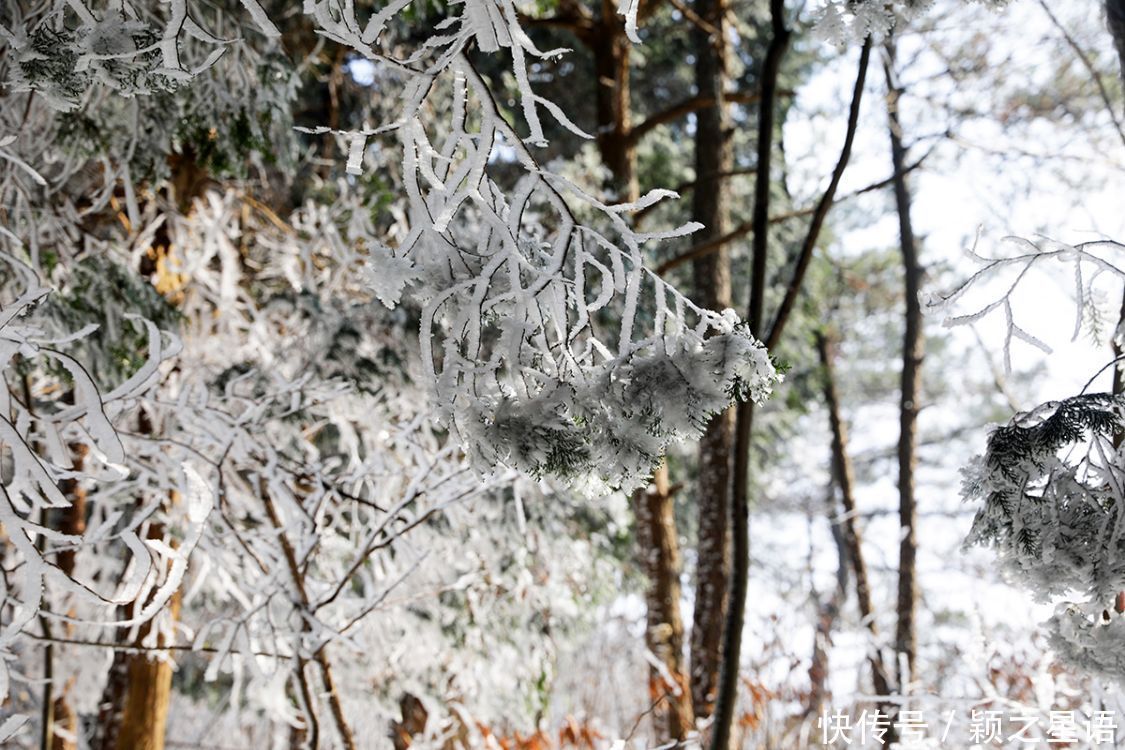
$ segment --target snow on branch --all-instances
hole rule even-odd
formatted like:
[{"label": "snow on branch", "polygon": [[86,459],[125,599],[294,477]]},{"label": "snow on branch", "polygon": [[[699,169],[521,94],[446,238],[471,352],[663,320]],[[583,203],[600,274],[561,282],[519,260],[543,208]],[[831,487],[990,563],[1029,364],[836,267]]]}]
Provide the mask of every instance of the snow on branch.
[{"label": "snow on branch", "polygon": [[[9,663],[25,629],[38,620],[74,622],[74,612],[55,607],[47,585],[94,609],[85,621],[101,626],[126,627],[150,620],[180,585],[190,553],[198,541],[211,504],[210,491],[186,463],[181,469],[189,490],[181,542],[177,550],[159,538],[143,538],[136,524],[102,526],[81,537],[58,531],[45,522],[46,513],[70,510],[73,500],[59,488],[63,481],[92,481],[114,485],[128,474],[125,452],[114,421],[128,401],[153,384],[158,365],[176,349],[151,342],[149,358],[127,382],[103,395],[85,367],[62,349],[93,334],[97,326],[59,334],[50,332],[50,322],[38,311],[51,292],[28,264],[7,253],[0,253],[0,373],[0,451],[4,464],[4,482],[0,486],[0,520],[9,543],[2,603],[12,612],[0,626],[0,685],[7,689]],[[84,573],[63,569],[56,560],[60,552],[113,543],[127,551],[128,573],[117,585],[106,588]],[[150,603],[127,621],[116,621],[115,608],[142,600]],[[74,449],[96,460],[94,465],[77,467],[71,462]],[[46,392],[68,390],[70,404],[52,404]]]},{"label": "snow on branch", "polygon": [[[950,292],[932,297],[927,302],[927,308],[932,312],[944,315],[943,325],[950,328],[974,324],[992,316],[1003,316],[1005,331],[1003,348],[1005,371],[1011,372],[1011,344],[1017,339],[1049,355],[1052,351],[1050,346],[1029,332],[1018,320],[1013,297],[1033,269],[1050,270],[1042,267],[1052,261],[1069,267],[1069,276],[1076,305],[1072,340],[1076,340],[1086,323],[1098,314],[1095,305],[1095,284],[1104,273],[1125,281],[1125,267],[1119,257],[1124,246],[1116,242],[1104,240],[1071,245],[1045,238],[1035,242],[1020,237],[1006,237],[1004,242],[1015,250],[1014,254],[992,257],[979,254],[975,247],[966,251],[967,256],[978,265],[978,269]],[[969,292],[980,289],[989,301],[967,313],[950,314]],[[1003,289],[999,296],[993,296],[985,289],[989,284],[1000,281]]]},{"label": "snow on branch", "polygon": [[995,547],[1005,572],[1043,601],[1064,597],[1046,626],[1052,647],[1075,666],[1125,681],[1125,653],[1122,649],[1122,613],[1114,606],[1125,587],[1125,493],[1125,453],[1118,445],[1125,430],[1125,399],[1108,394],[1082,394],[1017,415],[1006,425],[993,429],[986,451],[965,469],[962,493],[967,501],[981,503],[966,543]]},{"label": "snow on branch", "polygon": [[[333,131],[348,143],[347,174],[360,175],[370,144],[397,138],[408,209],[406,234],[395,241],[372,230],[368,239],[376,296],[393,307],[401,298],[422,306],[422,356],[448,420],[455,424],[484,471],[503,463],[540,475],[592,477],[594,487],[631,486],[643,480],[670,440],[697,434],[709,416],[738,398],[764,399],[777,376],[764,351],[732,314],[701,310],[644,266],[644,243],[694,231],[694,224],[648,234],[634,231],[626,215],[672,195],[656,190],[635,205],[608,205],[541,165],[530,148],[546,145],[544,116],[581,137],[589,137],[559,107],[533,91],[529,68],[558,59],[566,49],[539,50],[521,29],[513,0],[465,0],[427,34],[405,44],[387,29],[407,5],[396,1],[365,17],[351,2],[305,0],[301,9],[322,37],[344,45],[374,66],[398,107],[394,120],[374,129]],[[37,90],[60,108],[74,107],[98,86],[131,95],[178,90],[213,67],[229,48],[246,46],[257,32],[269,46],[280,33],[256,2],[243,2],[246,24],[238,40],[207,29],[208,10],[188,1],[104,10],[59,0],[55,14],[17,17],[9,44],[21,55],[11,72],[15,90]],[[475,70],[472,55],[504,54],[510,57],[523,125],[510,122],[495,103],[493,87]],[[523,173],[514,183],[492,172],[506,158]],[[635,7],[622,7],[635,38]],[[140,219],[130,192],[129,218]]]},{"label": "snow on branch", "polygon": [[[342,723],[343,710],[292,703],[311,661],[329,681],[328,645],[356,653],[396,637],[393,624],[357,627],[418,571],[428,551],[475,560],[456,580],[434,582],[441,592],[483,597],[494,568],[514,577],[527,568],[485,560],[497,544],[460,515],[470,498],[482,504],[517,485],[516,473],[560,477],[595,492],[642,483],[670,441],[699,434],[710,416],[737,399],[764,400],[778,377],[764,349],[732,312],[703,310],[645,266],[645,244],[695,231],[693,224],[642,234],[628,215],[675,195],[659,189],[630,204],[616,204],[581,188],[538,160],[550,122],[588,139],[563,110],[532,89],[534,66],[551,64],[565,49],[539,50],[522,30],[513,0],[468,0],[447,4],[445,20],[431,28],[412,28],[405,0],[392,0],[373,12],[344,0],[304,0],[297,13],[268,15],[269,3],[47,1],[13,4],[0,29],[0,71],[12,102],[0,112],[0,197],[6,207],[0,249],[9,251],[0,319],[3,479],[0,515],[14,547],[1,593],[15,615],[0,629],[0,663],[40,616],[66,621],[88,645],[163,650],[180,638],[211,658],[204,678],[233,674],[231,707],[247,702],[283,722],[307,726],[323,711]],[[349,152],[331,201],[310,201],[282,217],[242,190],[180,190],[168,163],[201,145],[217,153],[201,180],[226,178],[227,151],[260,156],[280,130],[290,137],[298,75],[278,59],[292,27],[321,45],[334,42],[373,66],[388,118],[352,131],[317,122],[303,131],[338,135]],[[129,273],[144,261],[157,265],[144,299],[176,321],[164,326],[126,294],[107,304],[105,330],[47,311],[47,279],[78,284],[84,263],[119,255]],[[62,533],[38,519],[72,505],[60,483],[73,480],[90,494],[89,528],[82,536]],[[382,226],[361,186],[376,162],[396,195],[392,227]],[[512,113],[497,104],[499,89],[473,62],[494,53],[510,61],[517,105]],[[389,374],[377,355],[379,339],[393,340],[403,373]],[[139,360],[120,365],[108,344],[126,333]],[[63,574],[54,561],[63,551],[82,555],[78,574]],[[179,622],[162,606],[181,588],[186,609]],[[630,39],[636,39],[637,3],[621,3]],[[79,446],[90,460],[79,468],[70,455]],[[123,601],[135,604],[126,614],[105,610]],[[419,629],[434,616],[404,620]]]},{"label": "snow on branch", "polygon": [[[980,505],[965,544],[995,547],[1004,571],[1042,601],[1063,599],[1046,625],[1053,650],[1076,667],[1125,681],[1121,596],[1125,586],[1125,452],[1120,448],[1125,431],[1125,399],[1121,395],[1083,393],[1066,399],[1048,402],[993,429],[983,456],[976,457],[963,471],[962,497]],[[1077,337],[1090,317],[1097,315],[1094,283],[1105,274],[1121,283],[1125,276],[1120,260],[1122,244],[1100,241],[1070,245],[1047,239],[1006,238],[1014,253],[992,257],[968,251],[979,268],[953,291],[931,301],[930,308],[944,313],[946,327],[969,325],[992,316],[1003,316],[1005,369],[1010,370],[1010,346],[1017,339],[1050,354],[1050,348],[1020,324],[1013,298],[1033,269],[1052,270],[1063,265],[1076,303],[1073,337]],[[976,290],[988,301],[971,305],[969,313],[952,314]]]},{"label": "snow on branch", "polygon": [[[710,415],[737,398],[765,399],[776,376],[764,351],[730,312],[721,315],[698,308],[643,264],[643,242],[693,231],[691,224],[662,234],[640,235],[622,217],[636,206],[603,204],[563,177],[544,170],[499,113],[484,82],[463,55],[455,63],[452,133],[464,130],[463,113],[475,106],[481,117],[473,139],[462,141],[463,158],[449,158],[432,147],[419,121],[404,129],[406,188],[411,195],[411,230],[394,255],[412,259],[421,278],[423,362],[437,385],[438,395],[482,467],[505,463],[535,474],[593,478],[596,487],[636,484],[652,468],[669,440],[699,434]],[[510,144],[525,174],[507,194],[486,170],[496,141]],[[583,223],[571,203],[580,204],[594,219]],[[659,193],[641,199],[641,206],[664,197]]]},{"label": "snow on branch", "polygon": [[[823,0],[816,12],[816,28],[823,37],[838,44],[854,41],[860,42],[869,37],[882,41],[896,26],[919,16],[933,5],[933,0]],[[1005,6],[1010,0],[962,0],[967,3],[976,3],[997,7]]]}]

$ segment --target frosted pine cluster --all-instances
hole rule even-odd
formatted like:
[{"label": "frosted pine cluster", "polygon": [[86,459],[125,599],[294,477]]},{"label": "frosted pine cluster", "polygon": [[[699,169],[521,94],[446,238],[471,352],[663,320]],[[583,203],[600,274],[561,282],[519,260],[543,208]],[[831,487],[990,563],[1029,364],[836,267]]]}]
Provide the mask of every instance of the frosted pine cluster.
[{"label": "frosted pine cluster", "polygon": [[986,453],[966,468],[962,494],[967,501],[981,503],[966,543],[993,546],[1005,571],[1042,601],[1064,598],[1072,600],[1059,604],[1055,616],[1046,623],[1053,649],[1076,666],[1125,681],[1125,660],[1120,649],[1121,615],[1115,607],[1118,594],[1125,590],[1125,488],[1125,453],[1116,444],[1125,432],[1125,399],[1105,394],[1088,394],[1042,405],[1035,410],[1015,416],[1009,424],[993,429]]}]

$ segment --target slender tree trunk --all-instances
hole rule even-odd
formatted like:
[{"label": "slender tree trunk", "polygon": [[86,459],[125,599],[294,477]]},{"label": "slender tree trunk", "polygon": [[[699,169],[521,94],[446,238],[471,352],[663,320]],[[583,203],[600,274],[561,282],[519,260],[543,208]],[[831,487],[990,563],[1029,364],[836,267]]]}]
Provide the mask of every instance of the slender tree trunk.
[{"label": "slender tree trunk", "polygon": [[[78,716],[69,697],[74,685],[73,675],[63,685],[54,701],[50,743],[51,750],[76,750],[78,744],[70,737],[78,737]],[[60,483],[60,489],[71,505],[63,510],[60,531],[65,534],[79,536],[86,532],[87,494],[85,489],[77,479],[67,479]],[[73,550],[64,550],[57,555],[57,562],[59,569],[69,577],[74,573],[77,553]],[[76,443],[70,446],[74,471],[82,472],[88,449],[84,444]],[[73,625],[67,623],[64,627],[66,636],[73,636]]]},{"label": "slender tree trunk", "polygon": [[[694,726],[690,693],[685,687],[683,655],[684,628],[680,605],[680,554],[674,516],[674,499],[669,487],[667,467],[663,463],[657,470],[649,488],[636,492],[633,501],[638,547],[637,553],[648,580],[646,591],[646,645],[664,665],[664,671],[679,684],[672,687],[657,669],[649,675],[654,701],[668,692],[667,698],[661,703],[664,729],[670,739],[683,739]],[[591,50],[594,57],[596,80],[597,143],[602,161],[611,172],[613,187],[619,200],[631,202],[639,197],[635,146],[631,136],[632,116],[630,93],[630,43],[625,34],[623,21],[614,2],[603,0],[600,15],[591,33]]]},{"label": "slender tree trunk", "polygon": [[[42,671],[42,685],[40,697],[40,727],[39,744],[40,750],[51,750],[56,723],[55,718],[56,701],[54,694],[55,683],[54,664],[55,652],[50,624],[46,616],[40,614],[38,618],[44,641]],[[26,372],[22,377],[22,397],[29,413],[34,413],[34,403],[29,376]],[[45,528],[50,528],[50,512],[48,508],[41,508],[39,512],[39,524]],[[46,549],[46,535],[39,535],[35,541],[35,546],[41,557]],[[39,453],[38,442],[32,441],[29,446],[34,453]]]},{"label": "slender tree trunk", "polygon": [[[895,636],[897,687],[901,692],[915,676],[917,644],[916,621],[917,582],[916,577],[916,517],[915,484],[917,425],[924,346],[921,305],[919,295],[923,271],[919,263],[917,246],[911,218],[911,195],[907,184],[906,155],[899,109],[902,90],[895,72],[896,52],[893,38],[885,43],[884,69],[887,83],[887,107],[894,174],[893,185],[899,223],[900,243],[904,269],[905,321],[900,407],[900,435],[898,444],[900,545],[898,593],[898,619]],[[905,672],[900,666],[903,659],[906,663]]]},{"label": "slender tree trunk", "polygon": [[[868,573],[862,546],[862,538],[858,523],[858,514],[854,488],[854,473],[848,449],[847,428],[842,418],[835,376],[835,357],[834,344],[825,333],[818,331],[816,335],[817,350],[822,370],[823,392],[830,420],[833,474],[841,496],[843,508],[842,539],[855,576],[858,607],[861,617],[871,636],[871,648],[869,659],[872,670],[872,683],[877,695],[888,696],[891,692],[891,681],[879,646],[880,640]],[[884,704],[880,710],[890,716],[892,705]],[[895,740],[892,728],[885,739],[888,745]]]},{"label": "slender tree trunk", "polygon": [[[733,455],[731,509],[731,545],[732,565],[727,613],[723,631],[723,655],[710,745],[713,750],[725,750],[729,747],[736,709],[744,612],[749,572],[749,464],[754,412],[753,402],[747,401],[737,405]],[[755,193],[752,214],[752,256],[751,285],[747,319],[752,334],[761,340],[766,336],[764,314],[764,294],[767,268],[771,173],[774,137],[778,78],[782,61],[788,49],[791,33],[786,25],[784,0],[770,0],[771,36],[761,71]]]},{"label": "slender tree trunk", "polygon": [[[173,666],[170,658],[166,653],[160,658],[144,652],[129,652],[121,650],[115,653],[100,706],[95,736],[90,745],[97,750],[162,750],[170,703]],[[178,590],[169,602],[167,609],[173,619],[179,619],[181,595]],[[123,646],[138,645],[150,633],[151,623],[145,623],[132,643],[122,643]],[[162,538],[164,534],[161,524],[154,524],[150,529],[149,538]],[[122,613],[123,617],[130,617],[140,606],[124,607]],[[158,646],[168,645],[161,636]]]},{"label": "slender tree trunk", "polygon": [[[1122,80],[1125,84],[1125,0],[1105,0],[1107,26],[1115,45],[1119,58]],[[1125,354],[1125,347],[1119,341],[1118,336],[1125,336],[1125,291],[1123,296],[1118,325],[1113,344],[1113,352],[1117,363],[1114,370],[1113,392],[1116,396],[1125,392],[1125,362],[1121,359]],[[1115,447],[1120,445],[1122,436],[1120,433],[1115,439]],[[1125,609],[1125,602],[1118,609]]]},{"label": "slender tree trunk", "polygon": [[[693,709],[697,718],[709,717],[713,711],[722,660],[722,628],[725,621],[730,563],[730,465],[733,437],[733,408],[712,418],[699,444],[698,501],[699,519],[698,562],[691,643],[691,687]],[[695,13],[713,29],[712,34],[694,25],[692,33],[695,62],[696,95],[717,103],[696,113],[695,152],[695,186],[692,203],[693,219],[705,226],[694,238],[699,243],[726,235],[731,228],[727,182],[723,176],[732,170],[733,164],[728,107],[722,103],[727,79],[727,44],[724,34],[725,0],[696,0]],[[693,262],[695,301],[705,308],[721,310],[731,306],[731,275],[728,249],[722,248]]]},{"label": "slender tree trunk", "polygon": [[694,726],[690,689],[684,665],[682,616],[680,610],[681,590],[679,576],[681,562],[673,512],[672,492],[669,485],[667,467],[662,465],[648,488],[635,492],[633,498],[639,552],[648,583],[646,594],[647,615],[646,646],[663,665],[663,669],[651,668],[650,673],[650,697],[657,706],[655,710],[660,742],[684,739]]},{"label": "slender tree trunk", "polygon": [[837,567],[836,584],[832,592],[824,602],[819,602],[812,657],[809,670],[810,694],[805,713],[806,717],[822,715],[829,697],[828,680],[830,669],[829,651],[833,631],[847,597],[849,574],[849,556],[845,538],[844,524],[837,516],[835,505],[835,485],[829,487],[827,506],[833,539],[837,549]]},{"label": "slender tree trunk", "polygon": [[[39,619],[43,637],[47,639],[43,651],[42,679],[43,679],[40,710],[40,750],[50,750],[55,729],[55,708],[54,689],[55,685],[54,664],[55,649],[51,641],[52,635],[50,625],[46,617],[40,614]],[[45,527],[49,527],[49,511],[45,508],[40,510],[40,523]],[[45,537],[41,535],[36,541],[36,546],[42,556],[45,546]],[[24,381],[24,390],[26,401],[30,408],[31,402],[26,375]]]},{"label": "slender tree trunk", "polygon": [[[163,750],[165,743],[165,733],[170,702],[173,665],[169,658],[151,658],[145,654],[133,654],[127,660],[127,673],[128,685],[116,747],[120,750]],[[173,619],[178,619],[181,606],[181,593],[177,591],[167,605]],[[145,624],[138,637],[138,642],[147,635],[151,625]],[[158,646],[167,645],[161,636]]]},{"label": "slender tree trunk", "polygon": [[[1125,0],[1106,0],[1105,5],[1107,20],[1107,26],[1114,41],[1119,59],[1122,81],[1125,82]],[[1125,291],[1123,295],[1118,324],[1113,343],[1113,353],[1117,362],[1115,366],[1112,390],[1114,395],[1119,396],[1125,393],[1125,348],[1118,337],[1125,336]],[[1125,592],[1120,592],[1115,599],[1115,608],[1118,613],[1125,613]],[[1114,447],[1119,448],[1125,438],[1125,433],[1119,432],[1114,435]]]}]

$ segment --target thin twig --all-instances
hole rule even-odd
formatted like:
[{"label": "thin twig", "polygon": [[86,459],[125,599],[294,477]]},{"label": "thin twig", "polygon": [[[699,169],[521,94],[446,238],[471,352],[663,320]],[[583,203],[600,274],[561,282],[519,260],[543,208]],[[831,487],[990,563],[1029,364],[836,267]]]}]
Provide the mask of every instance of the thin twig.
[{"label": "thin twig", "polygon": [[1051,22],[1060,33],[1092,78],[1108,113],[1123,144],[1125,144],[1125,130],[1117,111],[1112,102],[1102,77],[1093,64],[1088,55],[1066,28],[1050,9],[1045,0],[1038,0],[1038,3]]}]

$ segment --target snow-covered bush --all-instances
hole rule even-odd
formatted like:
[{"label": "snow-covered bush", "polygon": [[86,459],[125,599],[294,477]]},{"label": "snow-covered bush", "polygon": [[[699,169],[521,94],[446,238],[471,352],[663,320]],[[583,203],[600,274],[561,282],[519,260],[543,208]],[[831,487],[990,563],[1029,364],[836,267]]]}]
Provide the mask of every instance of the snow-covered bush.
[{"label": "snow-covered bush", "polygon": [[[430,602],[363,630],[429,553],[447,557],[462,549],[484,560],[446,588],[480,597],[543,569],[558,583],[534,606],[548,612],[583,587],[564,585],[575,569],[534,560],[500,565],[500,539],[452,525],[473,523],[468,501],[501,508],[519,483],[511,468],[599,492],[642,483],[671,440],[697,435],[710,416],[739,398],[765,399],[778,376],[761,346],[731,312],[702,310],[644,265],[644,244],[693,232],[693,224],[643,234],[627,215],[675,194],[656,189],[630,206],[603,200],[538,162],[546,117],[579,134],[562,110],[533,91],[529,68],[555,62],[566,50],[538,50],[524,33],[511,0],[451,4],[438,24],[420,23],[405,0],[371,11],[338,1],[103,2],[10,2],[0,14],[0,247],[5,263],[2,312],[5,571],[0,656],[3,668],[18,663],[39,617],[60,620],[59,654],[87,648],[166,655],[168,644],[188,645],[207,660],[203,682],[230,681],[229,706],[314,734],[322,723],[346,746],[359,712],[330,685],[348,671],[327,650],[372,651],[378,632],[410,632],[444,611]],[[340,61],[363,60],[372,66],[372,125],[298,122],[301,77],[327,45]],[[82,689],[79,710],[90,713],[114,684],[106,661],[74,658],[69,671]],[[515,118],[500,106],[479,57],[496,53],[511,61],[519,107]],[[328,133],[347,149],[346,162],[306,170],[300,160]],[[436,700],[453,700],[465,685],[439,686],[435,678],[417,689]],[[54,528],[68,512],[85,533],[66,535]],[[349,691],[376,693],[352,672]],[[23,697],[10,708],[30,714],[35,700]],[[27,718],[19,714],[0,733],[2,739]],[[373,656],[394,664],[402,656],[387,650]],[[51,286],[57,300],[39,305]],[[69,572],[54,563],[65,552]]]}]

